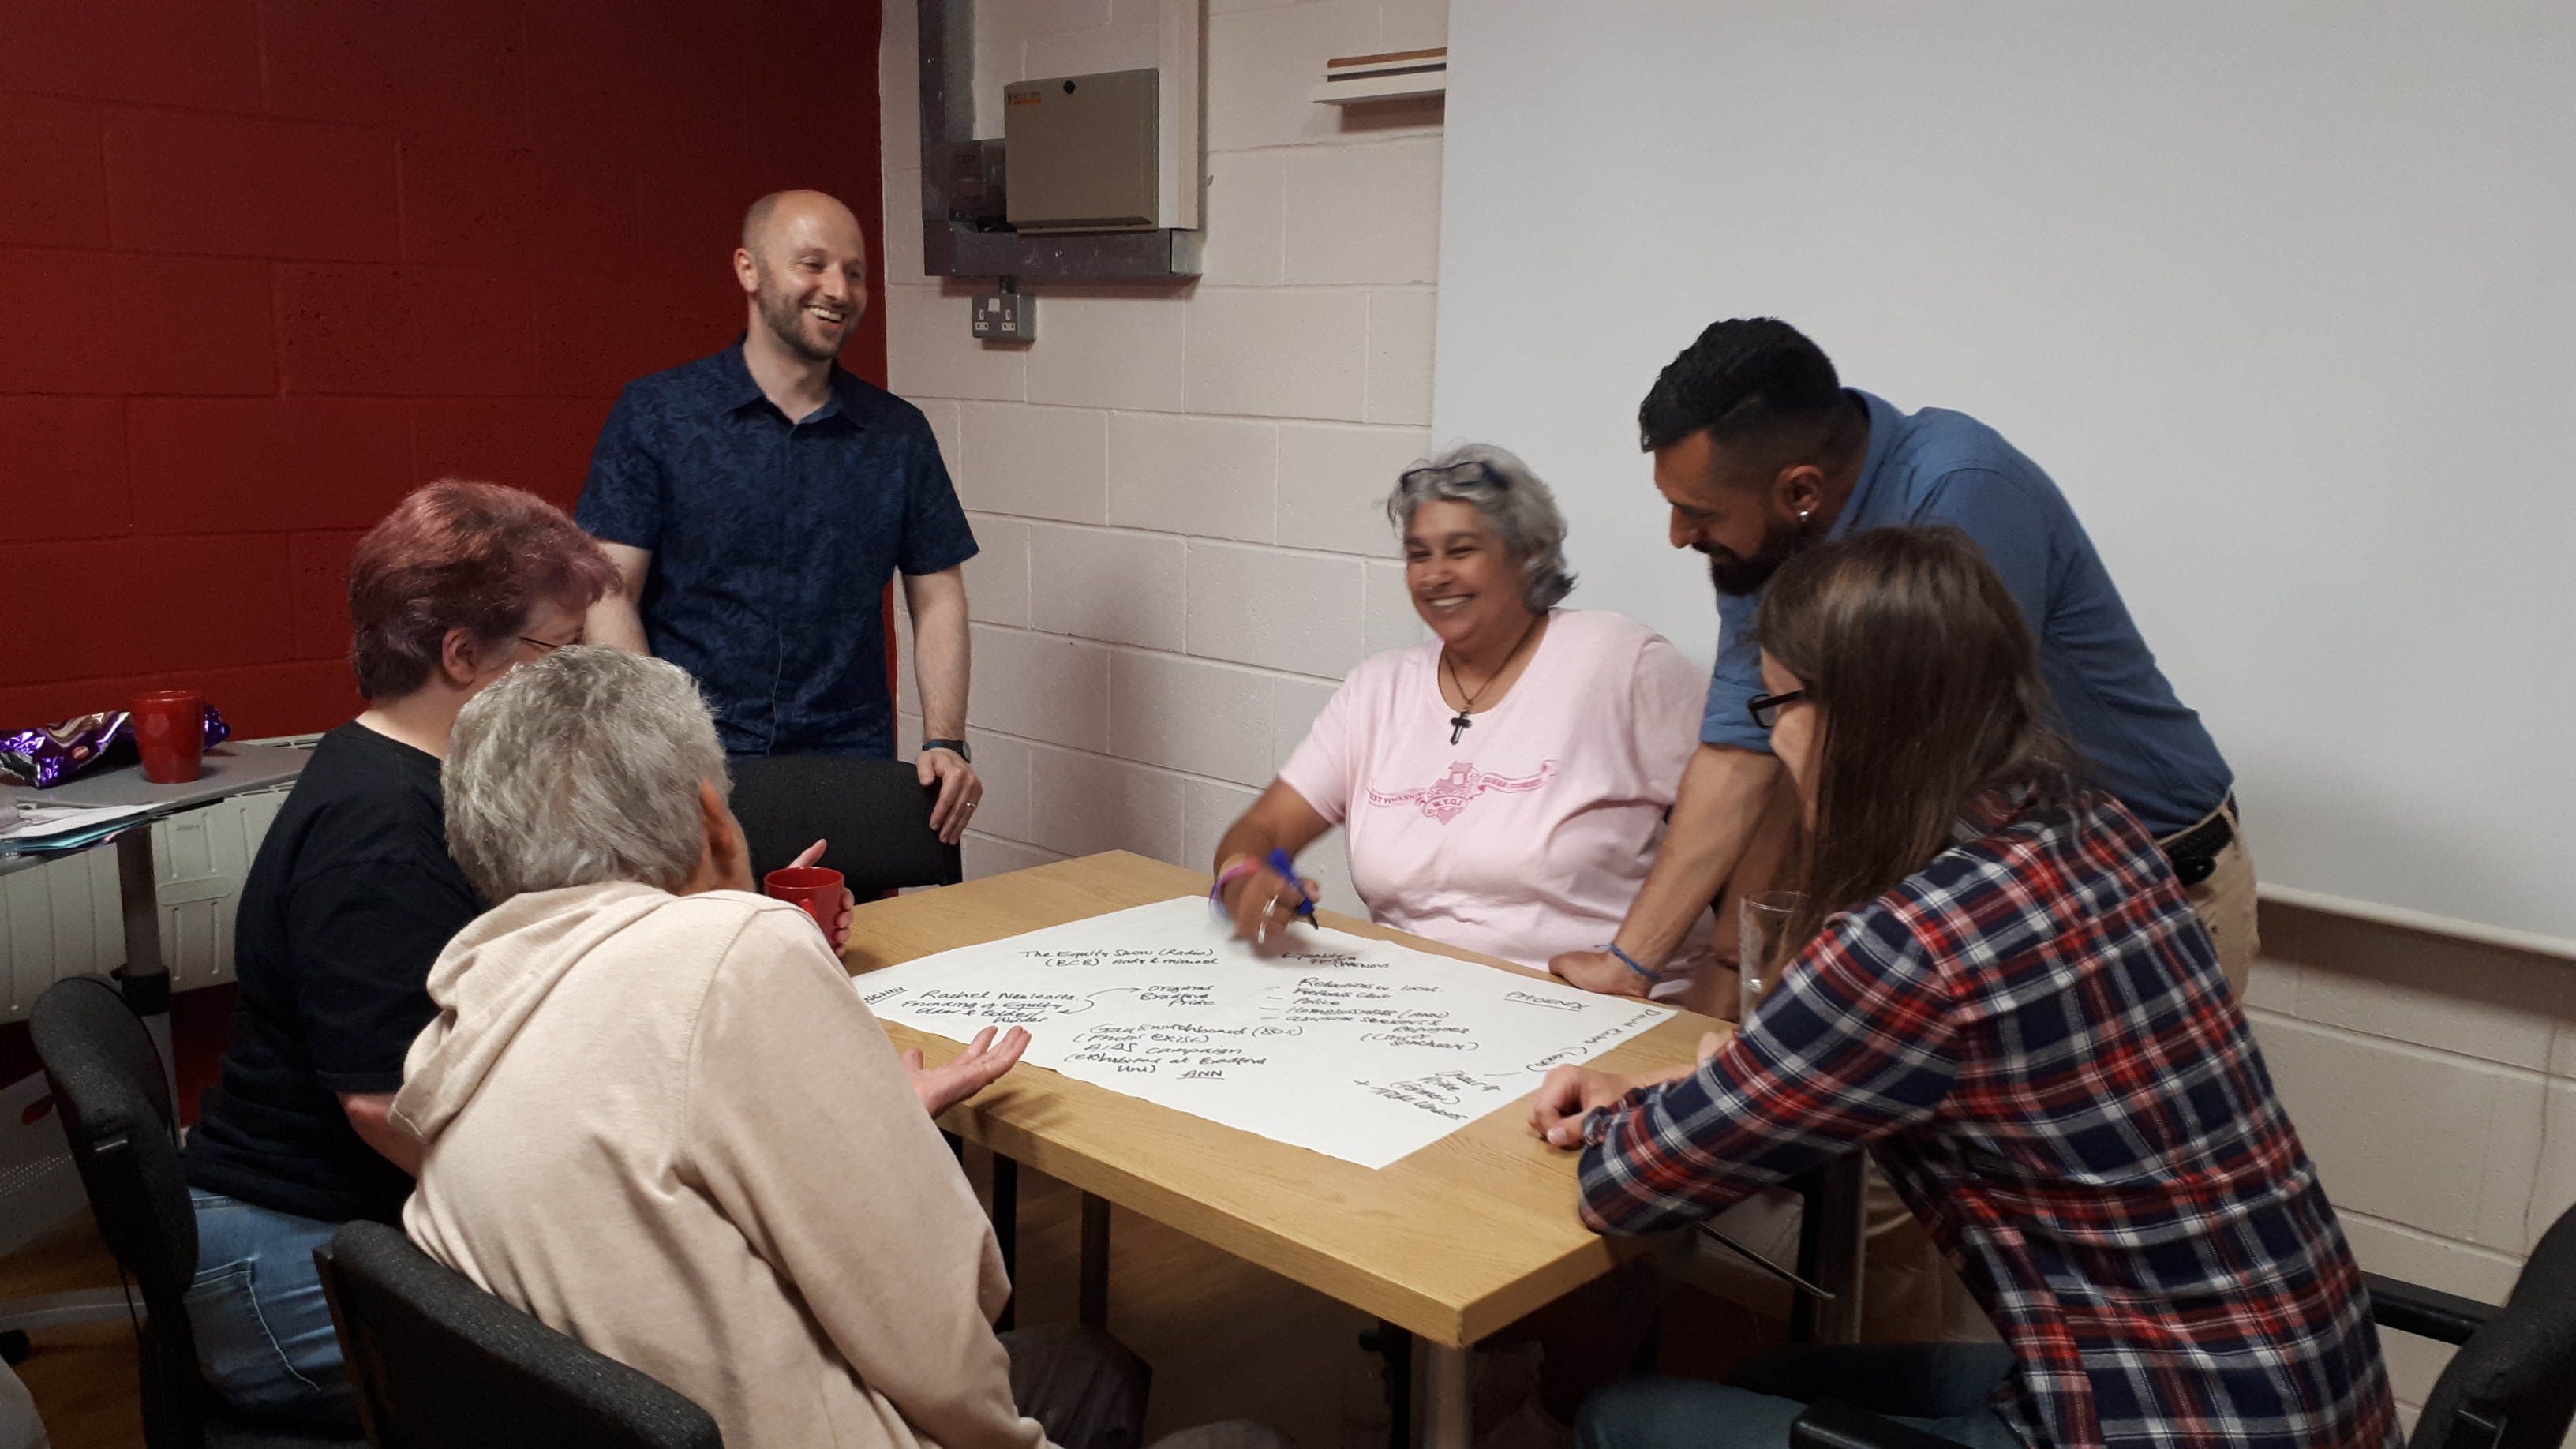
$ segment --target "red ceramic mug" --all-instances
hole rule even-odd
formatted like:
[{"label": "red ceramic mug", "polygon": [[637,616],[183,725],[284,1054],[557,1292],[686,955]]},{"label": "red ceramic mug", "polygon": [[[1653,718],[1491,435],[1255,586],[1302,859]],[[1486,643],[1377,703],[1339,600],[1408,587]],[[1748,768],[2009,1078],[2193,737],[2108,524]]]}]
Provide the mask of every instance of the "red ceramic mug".
[{"label": "red ceramic mug", "polygon": [[203,696],[196,691],[167,690],[140,694],[131,703],[131,723],[146,779],[159,784],[185,783],[199,778],[204,744]]},{"label": "red ceramic mug", "polygon": [[784,868],[770,872],[765,879],[765,892],[768,896],[795,904],[808,912],[829,941],[841,908],[844,882],[843,873],[829,868],[806,866]]}]

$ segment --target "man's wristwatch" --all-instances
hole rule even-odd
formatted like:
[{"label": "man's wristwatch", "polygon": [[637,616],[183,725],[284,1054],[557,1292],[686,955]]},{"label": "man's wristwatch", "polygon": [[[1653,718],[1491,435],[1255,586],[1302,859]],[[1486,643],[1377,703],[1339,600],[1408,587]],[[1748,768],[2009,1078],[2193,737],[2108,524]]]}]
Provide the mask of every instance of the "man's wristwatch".
[{"label": "man's wristwatch", "polygon": [[946,749],[958,754],[960,758],[971,764],[972,758],[968,743],[962,739],[934,739],[921,742],[920,751],[925,752],[934,749]]}]

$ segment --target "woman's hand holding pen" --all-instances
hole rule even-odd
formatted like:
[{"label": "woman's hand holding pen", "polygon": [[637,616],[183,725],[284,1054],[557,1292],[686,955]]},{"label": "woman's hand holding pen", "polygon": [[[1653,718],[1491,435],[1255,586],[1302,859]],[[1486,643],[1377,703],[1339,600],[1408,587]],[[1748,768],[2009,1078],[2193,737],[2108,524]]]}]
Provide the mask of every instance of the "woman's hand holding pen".
[{"label": "woman's hand holding pen", "polygon": [[1287,927],[1302,916],[1311,923],[1313,904],[1321,892],[1318,883],[1279,869],[1274,861],[1241,855],[1222,864],[1220,875],[1239,870],[1239,875],[1222,887],[1219,894],[1237,937],[1262,946],[1285,935]]}]

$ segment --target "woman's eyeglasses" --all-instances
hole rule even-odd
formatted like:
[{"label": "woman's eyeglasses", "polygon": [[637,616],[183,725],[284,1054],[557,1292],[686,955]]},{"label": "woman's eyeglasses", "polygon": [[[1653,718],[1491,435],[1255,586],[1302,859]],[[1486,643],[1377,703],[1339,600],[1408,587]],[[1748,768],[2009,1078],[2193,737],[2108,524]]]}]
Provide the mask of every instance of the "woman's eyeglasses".
[{"label": "woman's eyeglasses", "polygon": [[520,642],[536,647],[543,654],[549,654],[567,645],[581,642],[580,640],[550,641],[539,639],[529,636],[517,636]]},{"label": "woman's eyeglasses", "polygon": [[1509,480],[1493,470],[1480,460],[1471,459],[1443,467],[1422,467],[1409,470],[1400,475],[1399,484],[1409,492],[1435,481],[1452,486],[1470,486],[1482,484],[1499,488],[1508,488]]},{"label": "woman's eyeglasses", "polygon": [[1773,728],[1782,707],[1805,699],[1807,691],[1802,688],[1777,694],[1765,693],[1754,696],[1745,703],[1748,712],[1756,726],[1767,731]]}]

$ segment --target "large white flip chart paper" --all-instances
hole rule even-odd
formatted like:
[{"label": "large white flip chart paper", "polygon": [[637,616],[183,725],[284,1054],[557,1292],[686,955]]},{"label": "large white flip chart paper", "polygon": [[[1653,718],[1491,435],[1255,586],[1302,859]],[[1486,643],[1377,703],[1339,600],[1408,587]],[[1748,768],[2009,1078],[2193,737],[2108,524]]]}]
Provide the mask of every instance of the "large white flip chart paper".
[{"label": "large white flip chart paper", "polygon": [[1250,1132],[1373,1168],[1384,1167],[1534,1089],[1551,1066],[1589,1060],[1667,1019],[1669,1010],[1336,931],[1295,926],[1287,953],[1264,956],[1229,938],[1201,897],[1183,897],[919,959],[858,977],[853,984],[880,1018],[961,1041],[988,1025],[1025,1025],[1033,1037],[1024,1061]]}]

